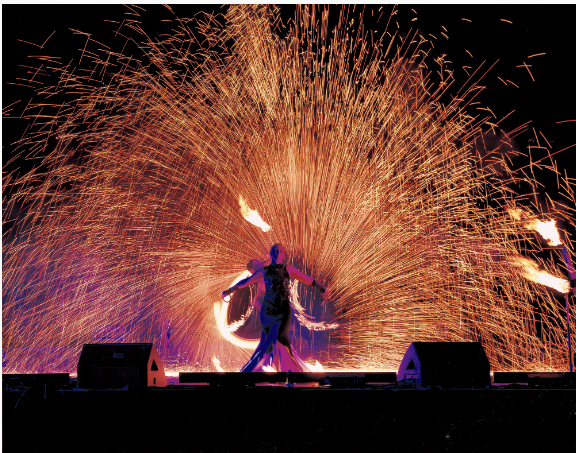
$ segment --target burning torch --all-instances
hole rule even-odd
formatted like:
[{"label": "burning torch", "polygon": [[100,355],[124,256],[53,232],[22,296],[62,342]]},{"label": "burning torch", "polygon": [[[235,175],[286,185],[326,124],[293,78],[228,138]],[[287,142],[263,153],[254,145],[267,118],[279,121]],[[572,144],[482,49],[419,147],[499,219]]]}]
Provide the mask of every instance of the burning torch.
[{"label": "burning torch", "polygon": [[568,272],[569,282],[562,281],[562,291],[565,296],[567,324],[568,354],[569,370],[573,373],[573,362],[571,344],[569,303],[571,294],[576,295],[576,272],[569,252],[564,244],[560,239],[554,220],[544,221],[538,220],[533,214],[525,212],[519,209],[510,207],[506,209],[513,218],[524,222],[524,226],[528,229],[536,231],[545,239],[550,246],[560,250],[563,256],[566,267]]}]

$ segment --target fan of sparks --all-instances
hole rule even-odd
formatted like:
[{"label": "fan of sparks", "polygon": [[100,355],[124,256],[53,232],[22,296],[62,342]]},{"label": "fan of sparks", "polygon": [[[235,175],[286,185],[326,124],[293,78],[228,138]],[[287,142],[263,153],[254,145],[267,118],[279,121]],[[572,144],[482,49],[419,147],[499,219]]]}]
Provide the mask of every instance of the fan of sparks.
[{"label": "fan of sparks", "polygon": [[[547,283],[531,277],[527,269],[556,278],[566,286],[557,252],[549,261],[531,255],[541,241],[518,215],[543,217],[543,212],[513,191],[519,180],[537,185],[526,173],[512,171],[502,151],[480,156],[474,142],[498,129],[489,119],[466,113],[467,106],[480,90],[473,77],[463,82],[456,98],[446,93],[455,82],[441,58],[430,64],[426,39],[417,32],[403,36],[387,28],[375,42],[367,39],[361,24],[351,25],[344,9],[335,29],[328,29],[328,11],[298,6],[292,26],[284,27],[272,6],[229,6],[224,16],[205,15],[195,22],[173,18],[173,33],[150,39],[137,19],[125,20],[115,34],[117,42],[137,43],[138,52],[118,52],[99,43],[85,49],[82,65],[75,69],[45,60],[39,74],[58,79],[39,90],[49,99],[26,109],[35,124],[17,145],[18,152],[44,157],[39,168],[20,177],[4,175],[5,219],[15,218],[13,210],[22,209],[18,222],[5,221],[3,280],[3,348],[9,352],[7,371],[74,370],[82,344],[94,342],[94,331],[114,325],[123,332],[122,341],[161,343],[167,321],[171,322],[172,346],[183,352],[185,368],[238,370],[251,354],[255,343],[232,331],[220,293],[244,272],[249,259],[265,259],[272,243],[284,244],[289,261],[330,288],[330,298],[323,303],[309,286],[299,285],[296,322],[316,332],[330,352],[319,357],[311,349],[300,353],[333,369],[395,369],[412,341],[482,341],[493,369],[563,369],[566,362],[566,313]],[[66,104],[48,105],[53,94],[67,97]],[[563,181],[570,204],[575,198],[567,178]],[[509,137],[500,133],[502,149],[513,147]],[[547,218],[568,220],[565,212],[552,212]],[[297,345],[300,327],[292,333]],[[431,72],[441,77],[432,83]]]}]

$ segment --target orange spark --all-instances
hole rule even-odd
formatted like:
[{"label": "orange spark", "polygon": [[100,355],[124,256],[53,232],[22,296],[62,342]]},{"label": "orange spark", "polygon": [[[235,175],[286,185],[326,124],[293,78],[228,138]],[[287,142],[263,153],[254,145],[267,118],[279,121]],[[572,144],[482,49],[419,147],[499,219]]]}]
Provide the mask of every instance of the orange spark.
[{"label": "orange spark", "polygon": [[533,76],[529,68],[530,66],[531,68],[531,65],[527,65],[525,62],[521,65],[517,66],[518,67],[525,67],[527,70],[529,74],[533,81],[535,81]]}]

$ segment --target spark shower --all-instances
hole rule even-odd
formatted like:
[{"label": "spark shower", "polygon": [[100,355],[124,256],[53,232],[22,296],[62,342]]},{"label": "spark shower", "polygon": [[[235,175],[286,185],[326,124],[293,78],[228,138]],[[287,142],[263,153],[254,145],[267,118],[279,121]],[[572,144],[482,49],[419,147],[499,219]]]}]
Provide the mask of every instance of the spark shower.
[{"label": "spark shower", "polygon": [[[481,341],[494,370],[549,370],[565,368],[567,342],[564,310],[549,287],[525,277],[518,255],[538,270],[558,279],[565,279],[558,252],[550,260],[539,257],[540,239],[510,212],[520,209],[538,218],[574,224],[569,210],[539,205],[515,190],[519,181],[538,187],[531,168],[513,169],[508,152],[522,153],[486,108],[483,115],[469,108],[483,88],[480,83],[488,67],[471,68],[468,80],[456,81],[445,57],[432,58],[433,38],[417,31],[402,32],[395,26],[393,10],[383,12],[376,34],[364,29],[361,16],[355,23],[343,8],[333,29],[327,10],[297,6],[293,20],[284,25],[278,8],[235,4],[222,15],[201,14],[194,20],[177,18],[168,7],[172,32],[151,38],[139,18],[139,7],[129,7],[130,14],[109,22],[115,37],[110,43],[88,33],[78,66],[66,65],[50,54],[38,56],[29,76],[44,83],[36,90],[43,100],[27,105],[24,115],[34,121],[13,152],[39,157],[41,164],[23,175],[4,173],[3,350],[8,351],[7,372],[74,371],[82,344],[92,342],[96,331],[110,325],[122,333],[123,341],[164,343],[169,321],[172,347],[183,353],[185,370],[214,369],[212,362],[228,371],[238,370],[251,354],[250,341],[231,341],[233,328],[254,315],[248,312],[237,321],[218,295],[245,271],[248,260],[265,258],[272,243],[283,243],[290,262],[329,286],[331,297],[322,303],[311,288],[298,287],[293,342],[309,361],[319,360],[326,369],[395,369],[411,341]],[[480,153],[475,145],[483,137],[500,140],[493,152]],[[568,206],[574,203],[573,181],[560,175]],[[269,228],[262,228],[246,220],[242,212],[257,216]]]}]

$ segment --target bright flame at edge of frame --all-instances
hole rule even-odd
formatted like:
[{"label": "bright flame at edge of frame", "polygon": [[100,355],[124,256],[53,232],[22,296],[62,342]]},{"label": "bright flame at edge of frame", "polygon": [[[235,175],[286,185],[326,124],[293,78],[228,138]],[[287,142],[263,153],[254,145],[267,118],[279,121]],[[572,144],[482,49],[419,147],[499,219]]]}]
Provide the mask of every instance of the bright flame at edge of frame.
[{"label": "bright flame at edge of frame", "polygon": [[531,230],[536,231],[545,239],[550,246],[555,246],[562,245],[562,241],[560,239],[558,230],[555,224],[555,220],[543,221],[537,219],[533,214],[524,211],[518,208],[507,207],[507,210],[511,217],[519,221],[524,221],[524,227]]},{"label": "bright flame at edge of frame", "polygon": [[[243,339],[235,335],[231,332],[227,323],[227,313],[230,300],[230,296],[226,296],[222,305],[219,301],[214,304],[214,313],[217,327],[223,337],[233,344],[246,349],[256,349],[256,348],[260,340],[249,340]],[[239,281],[252,275],[248,270],[245,270],[232,282],[231,287],[238,283]]]},{"label": "bright flame at edge of frame", "polygon": [[562,244],[561,240],[560,240],[558,231],[555,225],[555,220],[551,220],[546,222],[537,220],[535,220],[526,224],[527,228],[537,231],[551,246],[557,246]]},{"label": "bright flame at edge of frame", "polygon": [[570,285],[568,281],[551,275],[544,271],[539,270],[537,263],[524,257],[518,255],[511,258],[511,262],[522,269],[522,275],[529,280],[552,288],[562,293],[566,293],[570,291]]},{"label": "bright flame at edge of frame", "polygon": [[239,203],[242,216],[250,223],[260,228],[264,232],[271,230],[271,226],[264,222],[256,210],[253,210],[249,208],[246,202],[240,194]]}]

